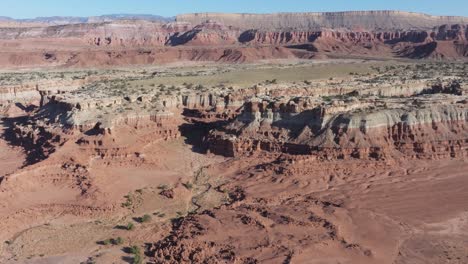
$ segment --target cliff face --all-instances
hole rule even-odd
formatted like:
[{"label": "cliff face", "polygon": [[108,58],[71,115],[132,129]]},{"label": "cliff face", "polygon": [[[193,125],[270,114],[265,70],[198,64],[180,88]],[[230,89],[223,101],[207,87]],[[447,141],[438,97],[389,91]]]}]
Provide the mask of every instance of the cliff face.
[{"label": "cliff face", "polygon": [[357,158],[364,159],[382,159],[400,156],[422,158],[434,158],[464,156],[468,155],[466,142],[468,135],[466,128],[468,113],[462,89],[452,89],[453,85],[445,87],[432,89],[429,93],[442,93],[437,95],[412,97],[390,101],[360,99],[353,98],[342,100],[334,100],[329,103],[310,97],[300,97],[287,100],[282,99],[272,100],[258,98],[246,103],[243,112],[233,121],[222,129],[212,131],[209,139],[211,152],[232,156],[242,155],[259,151],[278,152],[306,155],[315,155],[320,158],[333,159]]},{"label": "cliff face", "polygon": [[33,39],[46,39],[52,42],[60,39],[93,46],[110,46],[119,47],[197,45],[221,45],[241,43],[274,44],[305,43],[312,42],[321,37],[341,40],[362,41],[384,41],[390,44],[401,41],[414,42],[422,42],[429,39],[434,41],[439,40],[453,40],[462,41],[467,39],[466,22],[462,24],[437,24],[429,29],[419,30],[413,30],[407,29],[403,30],[389,29],[383,31],[375,29],[346,29],[334,27],[326,27],[318,29],[307,27],[302,30],[295,28],[280,28],[264,29],[260,26],[256,25],[246,29],[239,29],[222,22],[209,20],[198,23],[181,22],[164,24],[151,22],[139,21],[87,24],[79,24],[43,27],[17,28],[0,28],[0,39],[14,41]]},{"label": "cliff face", "polygon": [[199,24],[207,20],[214,20],[229,26],[245,29],[266,29],[270,30],[293,29],[305,29],[336,28],[378,30],[427,29],[444,24],[467,24],[468,18],[464,17],[434,16],[423,14],[398,11],[352,11],[350,12],[299,13],[256,14],[237,14],[207,13],[185,14],[176,16],[176,20],[180,22],[189,22],[193,24]]},{"label": "cliff face", "polygon": [[[290,48],[304,49],[310,52],[321,53],[348,54],[361,55],[386,56],[388,57],[396,55],[400,57],[417,58],[455,59],[466,57],[468,31],[466,25],[444,25],[431,30],[391,31],[361,31],[339,30],[324,29],[320,31],[277,31],[249,30],[242,33],[239,37],[239,41],[244,44],[255,45],[294,45]],[[310,44],[305,46],[299,44]]]},{"label": "cliff face", "polygon": [[235,63],[269,59],[299,58],[306,59],[330,55],[337,56],[361,56],[448,59],[463,59],[467,57],[468,44],[467,17],[437,17],[410,13],[387,11],[371,12],[319,13],[254,15],[236,14],[195,14],[179,16],[177,22],[164,23],[151,21],[121,21],[44,26],[0,27],[0,46],[3,51],[0,55],[0,66],[8,67],[19,66],[71,66],[78,67],[112,65],[157,64],[179,61],[211,61]]},{"label": "cliff face", "polygon": [[239,41],[243,43],[270,44],[293,44],[313,42],[319,42],[324,39],[350,43],[375,43],[379,42],[383,44],[391,45],[401,42],[420,43],[438,41],[466,41],[468,36],[467,25],[444,25],[432,30],[422,31],[387,31],[383,32],[373,31],[360,31],[338,30],[325,29],[318,31],[272,31],[250,30],[243,32],[239,37]]}]

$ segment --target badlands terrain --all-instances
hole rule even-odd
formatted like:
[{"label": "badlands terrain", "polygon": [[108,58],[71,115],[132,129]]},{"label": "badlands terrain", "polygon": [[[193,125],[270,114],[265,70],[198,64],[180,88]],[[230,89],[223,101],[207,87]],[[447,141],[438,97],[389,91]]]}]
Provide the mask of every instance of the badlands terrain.
[{"label": "badlands terrain", "polygon": [[370,11],[365,12],[274,14],[268,15],[236,14],[188,14],[169,19],[152,16],[106,16],[94,18],[44,18],[33,20],[0,19],[0,263],[385,263],[468,263],[468,66],[467,17],[440,17],[396,11]]}]

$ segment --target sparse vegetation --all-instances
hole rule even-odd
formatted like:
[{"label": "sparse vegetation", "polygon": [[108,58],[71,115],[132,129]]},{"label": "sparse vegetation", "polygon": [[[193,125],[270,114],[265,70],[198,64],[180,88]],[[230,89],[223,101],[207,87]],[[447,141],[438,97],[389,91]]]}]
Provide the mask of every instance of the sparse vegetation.
[{"label": "sparse vegetation", "polygon": [[129,207],[133,206],[134,198],[131,194],[129,194],[125,196],[126,200],[123,204],[122,202],[122,207]]},{"label": "sparse vegetation", "polygon": [[114,239],[114,238],[105,239],[105,240],[98,242],[98,244],[107,245],[122,245],[124,243],[124,239],[122,237],[118,237]]},{"label": "sparse vegetation", "polygon": [[124,239],[122,237],[118,237],[112,241],[114,245],[120,245],[124,243]]},{"label": "sparse vegetation", "polygon": [[133,223],[129,222],[126,227],[127,230],[131,231],[135,229],[135,225]]},{"label": "sparse vegetation", "polygon": [[132,255],[133,253],[133,259],[132,263],[135,264],[142,264],[143,262],[143,258],[140,247],[135,245],[134,245],[130,247],[130,251]]},{"label": "sparse vegetation", "polygon": [[151,217],[150,215],[146,214],[142,217],[141,218],[141,223],[143,223],[150,222],[152,218]]},{"label": "sparse vegetation", "polygon": [[161,184],[157,187],[159,188],[157,189],[164,190],[162,191],[167,190],[171,188],[166,184]]},{"label": "sparse vegetation", "polygon": [[184,215],[184,213],[179,211],[176,212],[177,217],[183,217]]},{"label": "sparse vegetation", "polygon": [[166,214],[161,212],[157,212],[153,213],[153,215],[157,216],[161,218],[165,217]]}]

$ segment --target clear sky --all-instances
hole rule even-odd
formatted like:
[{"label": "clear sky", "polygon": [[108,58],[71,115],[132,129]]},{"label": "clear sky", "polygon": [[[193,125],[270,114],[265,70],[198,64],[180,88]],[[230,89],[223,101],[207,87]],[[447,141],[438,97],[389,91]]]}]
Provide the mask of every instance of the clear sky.
[{"label": "clear sky", "polygon": [[362,10],[400,10],[427,13],[437,15],[451,15],[468,16],[468,0],[0,0],[0,16],[7,16],[15,18],[31,18],[41,16],[94,16],[106,14],[119,14],[123,13],[136,14],[150,14],[166,16],[172,16],[183,13],[204,12],[234,12],[257,13],[286,12],[308,12]]}]

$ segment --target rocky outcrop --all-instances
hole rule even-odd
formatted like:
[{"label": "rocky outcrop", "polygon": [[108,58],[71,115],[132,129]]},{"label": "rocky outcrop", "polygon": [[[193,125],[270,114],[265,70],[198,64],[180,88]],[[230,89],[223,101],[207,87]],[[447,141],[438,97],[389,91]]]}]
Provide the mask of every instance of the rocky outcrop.
[{"label": "rocky outcrop", "polygon": [[9,84],[0,86],[0,102],[19,101],[37,101],[41,98],[40,94],[41,90],[44,94],[55,94],[67,91],[71,91],[76,89],[83,85],[86,81],[84,79],[76,80],[63,80],[57,79],[55,80],[42,81],[17,84]]},{"label": "rocky outcrop", "polygon": [[316,98],[306,97],[282,100],[255,99],[245,104],[243,113],[223,129],[213,131],[208,139],[210,150],[214,153],[231,156],[236,156],[259,151],[282,152],[291,154],[314,155],[319,158],[330,159],[362,158],[367,159],[381,159],[400,156],[422,158],[434,158],[464,156],[468,154],[466,123],[468,122],[468,112],[465,98],[459,86],[455,85],[447,87],[436,86],[422,93],[449,93],[455,95],[441,95],[420,96],[390,100],[370,100],[351,98],[344,100],[333,100],[327,103]]},{"label": "rocky outcrop", "polygon": [[102,159],[115,159],[135,157],[137,163],[139,157],[134,156],[137,151],[129,142],[136,144],[150,144],[157,141],[174,139],[181,136],[182,126],[185,122],[184,116],[189,118],[196,117],[210,119],[232,118],[243,104],[243,96],[253,93],[213,91],[213,93],[184,91],[178,95],[130,94],[121,96],[109,96],[105,90],[100,92],[91,87],[91,92],[82,89],[74,91],[35,91],[41,99],[40,107],[31,110],[27,117],[11,118],[5,119],[9,126],[4,135],[12,145],[23,147],[28,155],[27,160],[29,164],[35,163],[48,157],[58,147],[69,141],[73,141],[83,150],[87,151],[90,156]]}]

